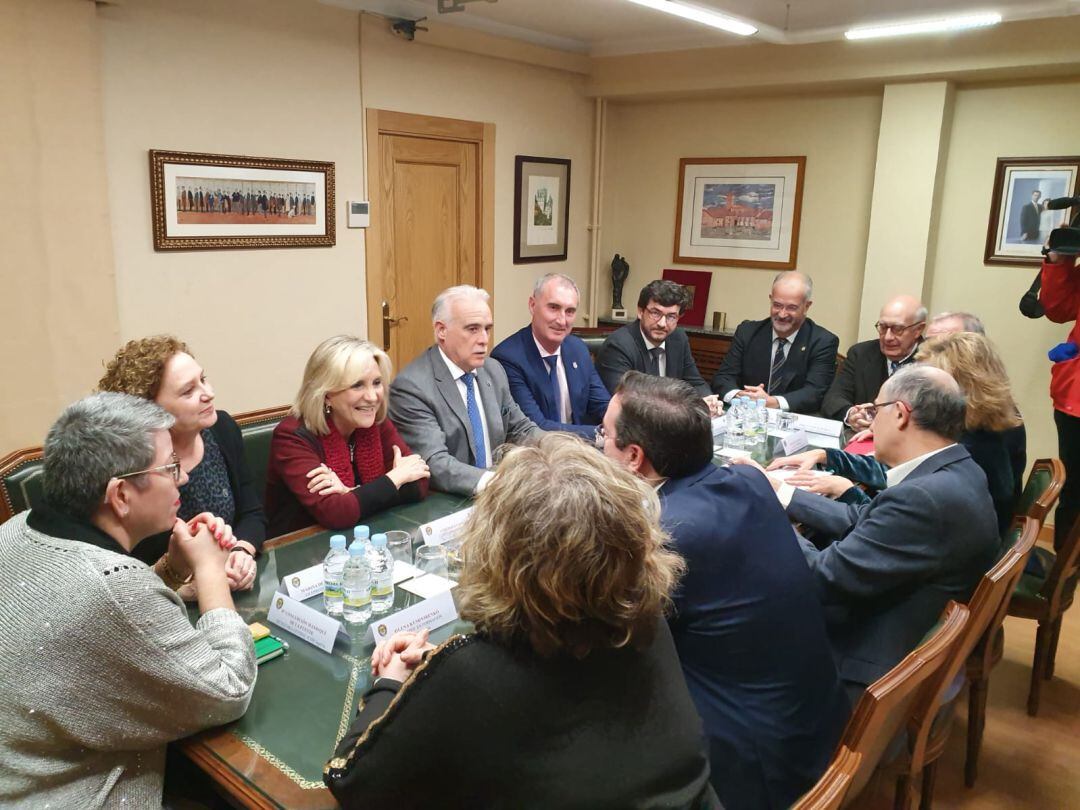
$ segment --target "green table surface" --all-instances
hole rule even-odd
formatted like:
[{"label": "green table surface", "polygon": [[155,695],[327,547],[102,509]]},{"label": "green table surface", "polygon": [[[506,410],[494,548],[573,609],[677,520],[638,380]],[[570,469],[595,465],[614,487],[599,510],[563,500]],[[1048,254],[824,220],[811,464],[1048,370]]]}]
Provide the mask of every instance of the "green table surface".
[{"label": "green table surface", "polygon": [[[369,623],[353,625],[343,622],[350,635],[350,644],[338,642],[330,655],[266,619],[271,599],[284,576],[321,562],[329,548],[330,531],[323,531],[264,551],[260,557],[256,585],[251,591],[234,595],[235,607],[246,622],[263,621],[273,634],[290,644],[286,655],[260,665],[252,699],[246,715],[225,728],[303,790],[323,790],[322,769],[355,716],[357,701],[371,681],[370,660],[373,644],[363,640]],[[467,507],[470,499],[433,492],[422,502],[391,510],[365,521],[373,533],[395,530],[415,531],[424,523]],[[468,625],[458,620],[432,632],[432,641],[437,644],[456,632],[467,631]],[[395,611],[421,600],[399,587],[395,589]],[[322,594],[303,603],[323,612]],[[197,619],[197,609],[191,608],[192,620]]]}]

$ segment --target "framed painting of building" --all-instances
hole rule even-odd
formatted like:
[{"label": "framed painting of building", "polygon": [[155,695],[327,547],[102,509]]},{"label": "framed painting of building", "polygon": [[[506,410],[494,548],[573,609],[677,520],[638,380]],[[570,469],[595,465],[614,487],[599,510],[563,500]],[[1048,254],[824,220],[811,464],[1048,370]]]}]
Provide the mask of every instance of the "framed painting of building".
[{"label": "framed painting of building", "polygon": [[172,250],[327,246],[335,245],[335,203],[334,164],[330,162],[149,150],[154,250]]},{"label": "framed painting of building", "polygon": [[794,269],[796,264],[805,164],[805,156],[791,157],[708,158],[684,158],[680,160],[673,262],[718,266],[736,266],[775,269]]},{"label": "framed painting of building", "polygon": [[514,264],[540,262],[561,261],[567,259],[567,233],[570,193],[570,160],[518,155],[515,160]]}]

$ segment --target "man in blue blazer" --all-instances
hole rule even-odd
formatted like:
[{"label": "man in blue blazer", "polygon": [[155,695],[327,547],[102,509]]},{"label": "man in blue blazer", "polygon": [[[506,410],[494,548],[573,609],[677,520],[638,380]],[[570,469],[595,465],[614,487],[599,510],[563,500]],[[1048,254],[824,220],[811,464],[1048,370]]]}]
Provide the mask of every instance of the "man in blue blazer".
[{"label": "man in blue blazer", "polygon": [[766,479],[748,467],[714,467],[710,417],[706,405],[689,384],[630,371],[616,391],[604,420],[604,452],[659,488],[663,524],[689,567],[674,596],[675,613],[670,622],[683,672],[708,736],[713,785],[726,809],[788,808],[824,772],[850,712],[829,649],[824,616],[795,534]]},{"label": "man in blue blazer", "polygon": [[765,399],[767,407],[807,414],[816,414],[835,375],[839,341],[836,335],[807,318],[813,295],[813,283],[808,275],[793,271],[786,271],[776,276],[770,291],[770,317],[759,321],[743,321],[736,329],[733,341],[711,383],[713,391],[729,403],[736,395],[747,395],[755,399]]},{"label": "man in blue blazer", "polygon": [[576,283],[566,275],[548,274],[538,279],[528,302],[532,322],[501,342],[491,353],[501,364],[506,373],[512,396],[524,414],[544,430],[555,430],[575,433],[591,441],[608,405],[610,396],[594,367],[588,349],[582,340],[570,334],[580,298]]},{"label": "man in blue blazer", "polygon": [[871,408],[876,458],[888,465],[887,486],[866,505],[847,505],[782,484],[773,484],[790,517],[835,540],[821,549],[800,538],[821,603],[825,607],[831,641],[841,677],[853,698],[906,656],[935,624],[950,598],[966,604],[981,578],[999,557],[1000,545],[996,516],[984,473],[957,439],[964,428],[964,398],[952,376],[939,369],[915,365],[898,370],[883,386]]}]

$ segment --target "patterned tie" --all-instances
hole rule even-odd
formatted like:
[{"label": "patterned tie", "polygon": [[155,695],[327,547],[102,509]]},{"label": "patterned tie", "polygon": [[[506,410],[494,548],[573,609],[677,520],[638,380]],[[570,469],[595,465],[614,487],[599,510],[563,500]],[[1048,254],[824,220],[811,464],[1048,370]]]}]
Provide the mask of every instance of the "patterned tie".
[{"label": "patterned tie", "polygon": [[542,358],[547,369],[549,378],[553,393],[554,413],[547,414],[548,418],[558,421],[562,421],[561,416],[561,410],[562,398],[557,371],[558,355],[549,355]]},{"label": "patterned tie", "polygon": [[466,387],[466,400],[467,410],[474,437],[475,466],[486,470],[486,450],[485,446],[482,419],[474,388],[475,375],[471,372],[465,374],[461,377]]},{"label": "patterned tie", "polygon": [[776,350],[772,362],[767,391],[772,394],[772,386],[774,381],[778,381],[778,374],[786,359],[784,350],[788,341],[784,338],[778,338],[776,342]]},{"label": "patterned tie", "polygon": [[650,355],[650,373],[657,376],[661,376],[659,361],[660,357],[660,353],[664,350],[660,347],[656,347],[648,350]]}]

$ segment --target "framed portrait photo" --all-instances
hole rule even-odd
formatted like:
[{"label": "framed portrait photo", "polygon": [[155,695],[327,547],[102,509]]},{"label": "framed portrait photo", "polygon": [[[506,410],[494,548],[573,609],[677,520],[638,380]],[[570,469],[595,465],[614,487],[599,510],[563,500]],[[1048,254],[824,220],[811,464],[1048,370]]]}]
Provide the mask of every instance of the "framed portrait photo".
[{"label": "framed portrait photo", "polygon": [[1039,266],[1042,261],[1041,250],[1051,230],[1068,224],[1069,209],[1049,210],[1045,204],[1053,198],[1077,195],[1080,190],[1080,157],[998,158],[983,263],[1022,266]]},{"label": "framed portrait photo", "polygon": [[333,246],[335,242],[335,210],[334,163],[326,162],[153,150],[149,151],[154,249],[168,250]]},{"label": "framed portrait photo", "polygon": [[515,159],[515,194],[514,263],[561,261],[567,258],[567,229],[570,194],[570,160],[518,155]]},{"label": "framed portrait photo", "polygon": [[805,156],[793,157],[711,158],[684,158],[680,160],[673,262],[719,266],[737,266],[777,269],[794,269],[797,255],[805,161]]}]

